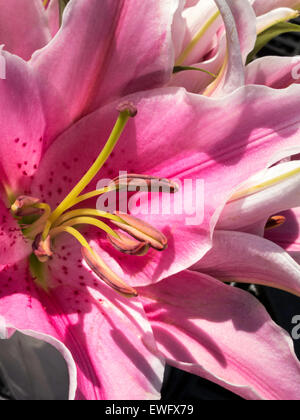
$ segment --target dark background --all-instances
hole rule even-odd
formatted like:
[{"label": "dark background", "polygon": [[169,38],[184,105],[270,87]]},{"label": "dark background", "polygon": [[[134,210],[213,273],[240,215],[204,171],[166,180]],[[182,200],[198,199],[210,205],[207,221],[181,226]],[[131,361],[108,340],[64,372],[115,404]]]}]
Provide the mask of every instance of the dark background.
[{"label": "dark background", "polygon": [[[57,351],[51,346],[17,333],[9,340],[0,340],[0,400],[63,400],[68,398],[68,374],[65,362]],[[167,366],[162,394],[162,399],[179,400],[236,400],[241,398],[218,386],[201,378]],[[256,295],[265,306],[275,322],[291,333],[294,326],[291,321],[295,315],[300,315],[300,299],[284,292],[264,287],[256,287]],[[259,56],[267,55],[292,56],[300,54],[300,33],[289,33],[275,39],[260,52]],[[294,341],[296,353],[300,361],[300,340]],[[236,286],[248,290],[247,285]],[[300,24],[300,17],[295,22]]]}]

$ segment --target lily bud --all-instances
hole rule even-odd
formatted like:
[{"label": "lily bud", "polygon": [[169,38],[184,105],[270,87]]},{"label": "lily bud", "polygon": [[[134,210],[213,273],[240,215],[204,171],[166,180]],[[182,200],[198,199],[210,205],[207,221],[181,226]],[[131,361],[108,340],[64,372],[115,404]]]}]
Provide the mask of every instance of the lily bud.
[{"label": "lily bud", "polygon": [[133,297],[137,297],[138,294],[136,290],[131,287],[121,280],[105,263],[97,253],[91,252],[88,248],[84,247],[81,250],[84,259],[92,271],[103,281],[109,286],[117,292],[123,296],[128,298]]},{"label": "lily bud", "polygon": [[164,234],[149,224],[133,216],[124,213],[114,212],[125,222],[123,223],[112,220],[112,222],[121,229],[140,241],[143,241],[149,243],[151,247],[159,251],[166,249],[167,245],[167,239]]}]

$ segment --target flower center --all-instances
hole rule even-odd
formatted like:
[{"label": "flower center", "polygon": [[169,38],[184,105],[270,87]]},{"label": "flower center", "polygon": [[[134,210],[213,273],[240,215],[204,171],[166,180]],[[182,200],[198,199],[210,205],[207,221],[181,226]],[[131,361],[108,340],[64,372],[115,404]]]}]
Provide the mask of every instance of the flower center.
[{"label": "flower center", "polygon": [[[131,174],[115,178],[107,187],[84,194],[81,193],[92,181],[108,159],[121,136],[129,119],[135,116],[137,112],[134,106],[130,103],[123,103],[118,107],[119,115],[110,136],[95,162],[71,191],[53,212],[47,203],[41,203],[39,199],[33,197],[23,196],[18,197],[11,207],[11,211],[18,220],[24,236],[32,240],[33,253],[30,258],[30,268],[33,276],[41,287],[47,290],[46,264],[53,255],[53,240],[62,233],[67,233],[73,236],[80,244],[82,248],[82,255],[86,262],[98,277],[119,293],[128,297],[136,296],[137,292],[131,287],[122,281],[105,263],[75,226],[86,225],[94,226],[106,233],[107,238],[113,247],[122,252],[131,255],[144,256],[151,247],[162,252],[167,246],[167,239],[162,233],[150,225],[130,215],[115,211],[111,213],[94,209],[86,208],[70,210],[74,206],[86,200],[108,192],[125,189],[129,185],[138,187],[140,191],[149,191],[152,186],[164,192],[174,193],[177,189],[177,185],[168,180],[144,175]],[[103,221],[103,219],[120,229],[118,231]]]}]

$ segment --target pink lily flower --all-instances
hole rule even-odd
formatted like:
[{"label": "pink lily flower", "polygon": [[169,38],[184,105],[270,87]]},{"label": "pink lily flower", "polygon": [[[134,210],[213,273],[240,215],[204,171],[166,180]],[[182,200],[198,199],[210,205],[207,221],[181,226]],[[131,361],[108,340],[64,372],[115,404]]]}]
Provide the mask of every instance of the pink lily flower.
[{"label": "pink lily flower", "polygon": [[[86,85],[78,86],[61,71],[78,65],[77,81],[82,80],[88,60],[79,65],[78,52],[69,52],[63,67],[50,80],[49,73],[77,24],[79,10],[91,17],[98,3],[77,1],[83,8],[78,10],[71,1],[62,29],[53,42],[34,56],[30,64],[5,52],[8,78],[0,83],[4,125],[1,129],[0,168],[3,199],[0,204],[1,229],[0,242],[0,331],[2,337],[9,337],[16,329],[49,342],[60,350],[68,363],[70,378],[70,398],[142,399],[159,397],[165,361],[214,381],[246,398],[277,399],[299,399],[299,365],[291,349],[291,341],[271,320],[264,309],[248,294],[233,289],[206,275],[184,270],[198,263],[211,247],[214,228],[227,201],[243,182],[270,164],[270,155],[279,159],[288,155],[291,148],[296,148],[300,127],[298,85],[280,91],[261,86],[243,86],[217,100],[191,94],[182,89],[166,88],[134,93],[122,99],[121,115],[111,134],[120,104],[120,92],[128,93],[143,86],[142,80],[132,80],[132,67],[113,87],[100,84],[102,96],[92,100]],[[186,226],[186,214],[142,215],[143,222],[108,214],[103,215],[111,224],[107,225],[95,218],[94,210],[86,208],[80,193],[93,192],[84,198],[94,197],[99,166],[101,178],[116,178],[120,169],[143,176],[182,180],[205,179],[204,219],[202,225]],[[126,232],[133,229],[139,246],[150,247],[144,256],[126,255],[137,250],[111,230],[114,222]],[[67,104],[77,97],[73,108],[55,121],[55,110],[59,113],[61,104],[53,105],[65,88]],[[155,68],[160,61],[153,60],[151,47],[144,61]],[[106,232],[120,245],[124,255],[115,249],[107,239]],[[163,63],[160,81],[168,74],[169,64]],[[138,116],[124,124],[133,110],[131,104],[138,110]],[[40,217],[36,222],[25,217],[35,216],[37,210]],[[79,232],[75,224],[89,226]],[[22,230],[13,216],[21,217]],[[89,73],[94,86],[94,66]],[[109,64],[113,76],[115,67],[112,60]],[[101,224],[102,232],[90,227]],[[67,214],[76,203],[76,213]],[[47,138],[48,149],[40,139]],[[134,11],[130,0],[127,11]],[[93,165],[95,157],[107,146]]]}]

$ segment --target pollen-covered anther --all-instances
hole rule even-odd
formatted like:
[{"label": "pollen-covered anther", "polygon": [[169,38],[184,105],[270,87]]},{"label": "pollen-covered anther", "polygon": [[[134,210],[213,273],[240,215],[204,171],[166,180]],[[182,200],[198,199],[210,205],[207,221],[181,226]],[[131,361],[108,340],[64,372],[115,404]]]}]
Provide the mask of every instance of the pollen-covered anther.
[{"label": "pollen-covered anther", "polygon": [[266,224],[265,229],[266,230],[270,230],[279,227],[285,223],[286,219],[284,216],[278,215],[276,216],[274,216],[270,217]]},{"label": "pollen-covered anther", "polygon": [[116,212],[114,213],[121,218],[124,222],[120,222],[113,220],[112,221],[115,225],[135,238],[140,241],[143,241],[149,243],[151,247],[159,251],[162,251],[167,248],[168,241],[165,235],[161,232],[146,222],[139,219],[133,216],[124,213]]},{"label": "pollen-covered anther", "polygon": [[139,295],[135,289],[128,285],[119,278],[119,276],[114,273],[94,250],[83,247],[81,250],[84,259],[92,271],[103,281],[110,287],[117,292],[123,296],[128,298],[132,297],[136,297]]},{"label": "pollen-covered anther", "polygon": [[32,245],[33,252],[39,261],[43,263],[47,262],[52,255],[53,257],[53,253],[51,249],[51,240],[49,235],[44,241],[42,238],[42,234],[38,234],[40,235],[37,235]]},{"label": "pollen-covered anther", "polygon": [[117,107],[117,110],[121,113],[127,112],[130,117],[135,117],[137,114],[137,109],[134,105],[134,104],[128,101],[123,101],[125,102],[121,102]]},{"label": "pollen-covered anther", "polygon": [[142,256],[146,255],[149,249],[150,245],[148,242],[143,241],[139,241],[121,232],[118,232],[118,236],[119,238],[114,237],[111,235],[107,235],[108,239],[110,242],[114,247],[116,249],[121,252],[129,255]]},{"label": "pollen-covered anther", "polygon": [[138,190],[145,192],[157,192],[170,193],[172,194],[178,192],[179,189],[177,184],[170,180],[164,178],[160,178],[146,175],[132,174],[124,174],[114,179],[111,184],[115,186],[115,188],[120,189],[128,189],[134,191]]},{"label": "pollen-covered anther", "polygon": [[40,212],[40,209],[36,208],[33,207],[41,201],[39,199],[34,197],[26,196],[23,195],[18,197],[11,207],[11,211],[17,216],[23,216],[28,215],[35,214]]}]

